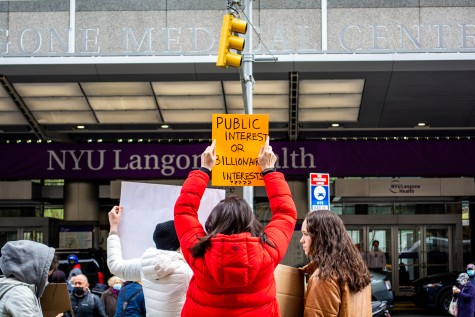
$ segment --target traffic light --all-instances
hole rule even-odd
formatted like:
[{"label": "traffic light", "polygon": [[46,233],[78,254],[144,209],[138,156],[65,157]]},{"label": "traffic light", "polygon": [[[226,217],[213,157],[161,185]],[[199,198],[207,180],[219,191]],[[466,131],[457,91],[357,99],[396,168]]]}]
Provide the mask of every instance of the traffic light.
[{"label": "traffic light", "polygon": [[230,52],[230,49],[233,49],[241,51],[244,49],[245,39],[233,34],[236,32],[237,33],[245,34],[247,30],[247,22],[240,20],[236,18],[231,14],[226,14],[223,18],[222,30],[220,40],[218,52],[218,56],[216,66],[226,68],[229,66],[237,67],[241,67],[242,55]]}]

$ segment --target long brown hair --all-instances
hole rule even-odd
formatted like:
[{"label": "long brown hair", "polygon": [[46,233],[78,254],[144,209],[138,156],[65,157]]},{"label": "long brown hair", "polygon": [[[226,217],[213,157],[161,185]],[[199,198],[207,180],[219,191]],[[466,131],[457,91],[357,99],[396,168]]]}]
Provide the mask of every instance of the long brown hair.
[{"label": "long brown hair", "polygon": [[211,245],[211,239],[218,234],[230,235],[248,232],[254,237],[259,237],[262,243],[266,243],[274,247],[272,243],[268,241],[267,236],[264,231],[263,225],[258,221],[248,203],[243,199],[233,195],[219,202],[212,210],[205,224],[207,235],[198,238],[198,242],[189,249],[193,257],[203,257],[205,252]]},{"label": "long brown hair", "polygon": [[344,225],[340,217],[333,212],[328,210],[311,211],[307,214],[304,221],[307,221],[307,231],[311,238],[311,244],[308,253],[308,257],[311,263],[312,272],[318,268],[317,276],[322,279],[329,279],[336,278],[340,285],[347,284],[352,291],[359,292],[372,282],[368,269],[361,256],[348,234]]}]

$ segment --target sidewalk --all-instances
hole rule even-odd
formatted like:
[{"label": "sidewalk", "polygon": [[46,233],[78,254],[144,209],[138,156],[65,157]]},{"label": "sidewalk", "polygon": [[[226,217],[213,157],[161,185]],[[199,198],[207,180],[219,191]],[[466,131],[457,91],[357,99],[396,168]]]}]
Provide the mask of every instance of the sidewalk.
[{"label": "sidewalk", "polygon": [[416,306],[411,300],[406,297],[397,297],[394,302],[395,302],[394,308],[390,310],[391,316],[404,316],[408,317],[423,316],[428,316],[426,317],[435,316],[445,316],[437,311],[433,310],[429,310],[426,308]]},{"label": "sidewalk", "polygon": [[390,311],[417,311],[424,310],[419,307],[417,307],[410,297],[395,297],[394,302],[394,308]]}]

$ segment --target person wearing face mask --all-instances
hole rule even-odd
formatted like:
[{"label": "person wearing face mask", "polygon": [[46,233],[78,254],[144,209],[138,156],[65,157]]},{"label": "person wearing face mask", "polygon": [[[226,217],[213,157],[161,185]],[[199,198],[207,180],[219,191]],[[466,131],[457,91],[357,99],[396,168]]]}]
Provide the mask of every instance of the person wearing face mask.
[{"label": "person wearing face mask", "polygon": [[367,257],[367,264],[369,269],[375,271],[382,271],[386,270],[386,260],[385,253],[379,249],[379,242],[378,240],[374,240],[372,244],[372,250],[368,252]]},{"label": "person wearing face mask", "polygon": [[108,317],[114,317],[118,300],[118,295],[123,285],[123,280],[116,276],[111,276],[108,281],[109,288],[103,292],[101,296],[101,300],[105,307]]},{"label": "person wearing face mask", "polygon": [[457,308],[458,310],[457,317],[473,317],[475,312],[475,285],[472,284],[469,277],[467,273],[461,273],[457,279],[459,286],[453,286],[453,294],[457,296]]},{"label": "person wearing face mask", "polygon": [[[73,277],[73,289],[71,295],[70,294],[71,304],[75,317],[108,317],[103,303],[98,296],[94,294],[89,291],[89,285],[88,280],[86,276],[82,274]],[[64,316],[69,317],[69,314],[65,313]]]},{"label": "person wearing face mask", "polygon": [[471,263],[469,263],[466,268],[466,272],[468,275],[471,283],[475,286],[475,265]]}]

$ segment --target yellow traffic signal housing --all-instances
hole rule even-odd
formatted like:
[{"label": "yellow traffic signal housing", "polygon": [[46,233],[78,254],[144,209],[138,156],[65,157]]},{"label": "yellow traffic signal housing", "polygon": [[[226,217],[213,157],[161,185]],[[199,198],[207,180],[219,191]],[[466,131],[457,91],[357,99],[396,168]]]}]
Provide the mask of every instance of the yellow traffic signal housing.
[{"label": "yellow traffic signal housing", "polygon": [[242,62],[242,55],[230,52],[230,49],[233,49],[241,51],[244,49],[245,39],[233,34],[236,32],[237,33],[245,34],[247,30],[247,22],[240,20],[236,18],[231,14],[226,14],[223,18],[222,30],[219,44],[218,55],[216,66],[226,68],[229,66],[240,67]]}]

